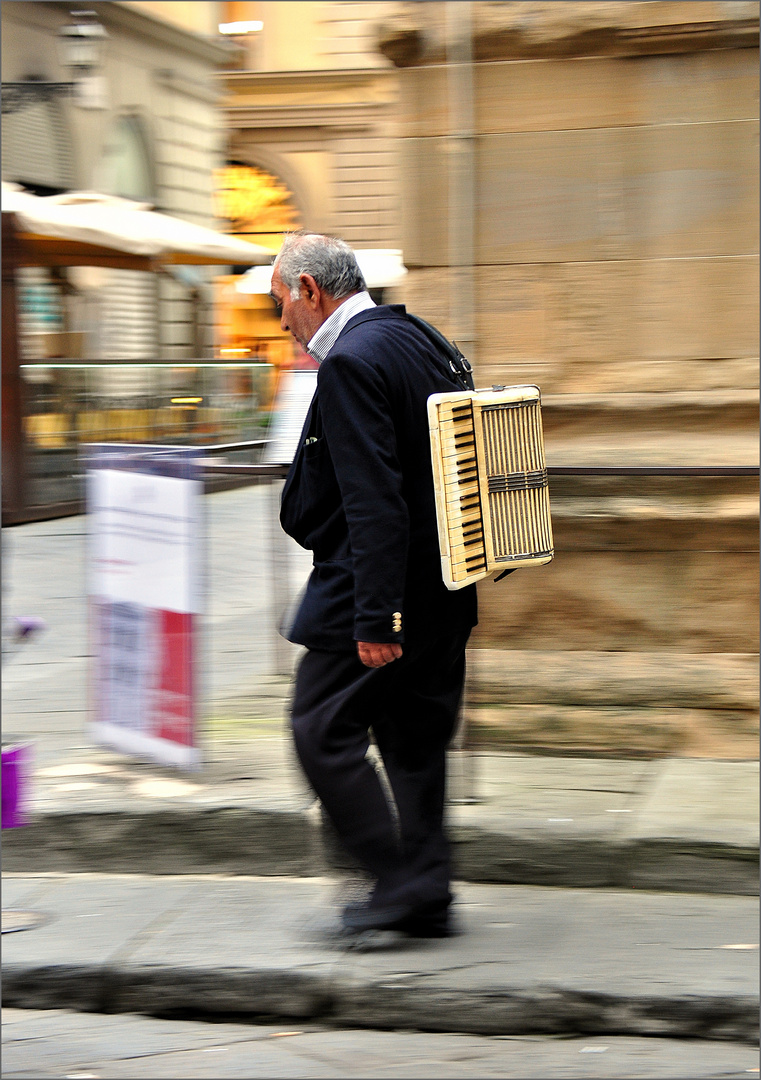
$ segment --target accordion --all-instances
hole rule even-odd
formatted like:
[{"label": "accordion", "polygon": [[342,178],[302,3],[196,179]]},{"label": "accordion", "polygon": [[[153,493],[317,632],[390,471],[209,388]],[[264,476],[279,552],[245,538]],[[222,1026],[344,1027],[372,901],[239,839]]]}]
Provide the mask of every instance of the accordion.
[{"label": "accordion", "polygon": [[520,567],[543,565],[554,556],[547,474],[545,464],[539,388],[530,384],[432,395],[427,399],[438,529],[443,580],[449,590],[457,590],[473,582]]}]

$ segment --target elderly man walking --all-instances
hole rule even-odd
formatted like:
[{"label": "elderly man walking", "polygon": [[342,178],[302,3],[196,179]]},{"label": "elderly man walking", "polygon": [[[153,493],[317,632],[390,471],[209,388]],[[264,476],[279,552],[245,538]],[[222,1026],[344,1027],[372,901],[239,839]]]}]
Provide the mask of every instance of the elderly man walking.
[{"label": "elderly man walking", "polygon": [[[458,389],[445,355],[401,306],[375,306],[352,251],[344,241],[316,233],[288,234],[273,268],[271,294],[279,308],[281,324],[320,365],[316,389],[282,496],[281,523],[288,534],[313,553],[313,569],[288,638],[308,648],[297,671],[292,708],[293,737],[302,766],[344,846],[375,880],[367,900],[346,906],[341,920],[345,931],[394,930],[417,936],[444,936],[452,932],[449,847],[444,828],[446,748],[455,727],[463,687],[466,643],[477,618],[475,585],[450,593],[442,582],[427,419],[428,395]],[[371,733],[381,755],[394,797],[392,805],[367,754]]]}]

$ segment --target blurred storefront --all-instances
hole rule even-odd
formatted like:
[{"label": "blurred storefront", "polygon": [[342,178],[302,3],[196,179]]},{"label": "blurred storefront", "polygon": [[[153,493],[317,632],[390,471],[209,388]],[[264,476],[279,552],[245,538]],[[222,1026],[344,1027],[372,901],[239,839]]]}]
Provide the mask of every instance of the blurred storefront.
[{"label": "blurred storefront", "polygon": [[[4,247],[3,282],[16,292],[18,344],[15,360],[3,349],[4,521],[50,516],[81,504],[82,478],[77,449],[85,441],[190,442],[194,444],[235,443],[264,435],[270,370],[252,358],[234,368],[220,353],[214,319],[214,265],[182,265],[183,259],[160,261],[101,257],[91,265],[81,253],[72,260],[13,261]],[[3,75],[2,178],[23,190],[51,200],[73,192],[93,192],[151,207],[190,225],[225,229],[214,213],[214,173],[226,160],[225,134],[220,125],[215,75],[236,49],[218,35],[217,4],[93,3],[87,12],[72,12],[69,3],[2,4],[2,67]],[[97,47],[86,68],[75,50],[89,44]],[[16,498],[24,488],[24,506]]]},{"label": "blurred storefront", "polygon": [[25,269],[34,268],[66,282],[61,273],[117,269],[152,274],[169,268],[239,263],[246,266],[270,260],[268,250],[171,216],[157,213],[134,202],[90,192],[39,197],[4,182],[2,224],[3,345],[2,354],[3,523],[7,524],[79,511],[83,479],[79,453],[84,443],[121,441],[190,445],[217,443],[225,435],[235,443],[245,438],[254,450],[252,426],[261,422],[262,377],[267,365],[204,363],[202,359],[148,364],[66,360],[22,358],[20,346],[27,332],[19,313],[19,282]]}]

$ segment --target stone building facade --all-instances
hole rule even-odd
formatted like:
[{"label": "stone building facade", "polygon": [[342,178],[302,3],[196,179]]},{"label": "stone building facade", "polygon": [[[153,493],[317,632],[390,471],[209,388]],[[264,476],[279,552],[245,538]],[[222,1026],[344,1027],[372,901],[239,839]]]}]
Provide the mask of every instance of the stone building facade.
[{"label": "stone building facade", "polygon": [[480,586],[481,622],[473,638],[474,720],[517,745],[651,753],[757,756],[758,686],[758,3],[400,3],[380,30],[380,49],[400,70],[402,248],[409,275],[404,301],[466,346],[475,362],[477,384],[536,382],[542,387],[547,465],[579,474],[554,475],[550,485],[557,554],[551,566]]}]

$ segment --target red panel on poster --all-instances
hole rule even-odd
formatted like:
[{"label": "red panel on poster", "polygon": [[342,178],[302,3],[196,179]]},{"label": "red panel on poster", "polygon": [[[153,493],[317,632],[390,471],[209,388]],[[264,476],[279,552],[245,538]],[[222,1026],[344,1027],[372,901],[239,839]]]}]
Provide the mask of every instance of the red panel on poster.
[{"label": "red panel on poster", "polygon": [[159,627],[160,672],[155,699],[155,727],[159,737],[187,745],[193,745],[193,614],[161,610],[159,614]]}]

